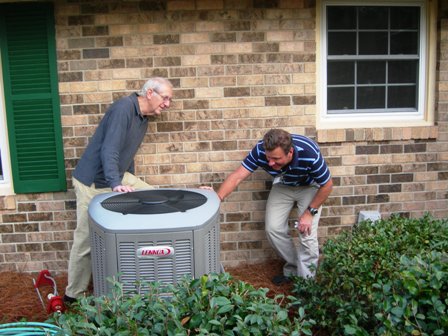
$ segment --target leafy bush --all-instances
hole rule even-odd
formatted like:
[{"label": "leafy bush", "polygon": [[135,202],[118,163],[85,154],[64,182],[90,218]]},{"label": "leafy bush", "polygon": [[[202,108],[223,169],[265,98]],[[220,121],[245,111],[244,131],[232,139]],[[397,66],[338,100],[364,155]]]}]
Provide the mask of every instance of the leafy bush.
[{"label": "leafy bush", "polygon": [[318,327],[330,334],[339,335],[436,335],[448,329],[446,313],[448,302],[448,277],[447,262],[448,240],[448,222],[425,216],[419,219],[409,219],[394,217],[373,223],[369,221],[361,223],[350,232],[344,233],[335,239],[327,242],[323,247],[323,259],[317,272],[316,281],[295,279],[294,291],[296,299],[295,304],[305,309],[308,318],[315,320]]},{"label": "leafy bush", "polygon": [[267,297],[267,289],[257,289],[246,283],[232,279],[228,273],[206,275],[196,280],[184,279],[177,285],[162,285],[157,282],[144,285],[145,294],[137,293],[135,295],[123,294],[123,286],[117,282],[113,282],[114,288],[109,296],[81,298],[75,309],[62,315],[55,315],[51,321],[61,327],[68,333],[79,335],[112,335],[116,336],[135,335],[230,335],[292,335],[311,334],[312,321],[305,321],[303,309],[299,318],[289,319],[288,308],[283,296]]},{"label": "leafy bush", "polygon": [[402,257],[400,261],[401,267],[396,279],[391,279],[385,284],[375,283],[374,287],[380,290],[375,299],[377,313],[376,318],[383,323],[378,329],[380,334],[400,335],[444,335],[448,330],[448,317],[447,313],[448,301],[448,257],[439,252],[428,252],[413,258]]}]

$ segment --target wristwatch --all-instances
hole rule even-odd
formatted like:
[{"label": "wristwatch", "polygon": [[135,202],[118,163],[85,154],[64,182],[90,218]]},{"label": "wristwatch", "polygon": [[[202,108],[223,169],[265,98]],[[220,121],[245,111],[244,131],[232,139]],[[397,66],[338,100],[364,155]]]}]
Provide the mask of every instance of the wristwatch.
[{"label": "wristwatch", "polygon": [[318,209],[310,207],[309,205],[308,208],[307,208],[309,212],[310,212],[312,216],[316,215],[318,213]]}]

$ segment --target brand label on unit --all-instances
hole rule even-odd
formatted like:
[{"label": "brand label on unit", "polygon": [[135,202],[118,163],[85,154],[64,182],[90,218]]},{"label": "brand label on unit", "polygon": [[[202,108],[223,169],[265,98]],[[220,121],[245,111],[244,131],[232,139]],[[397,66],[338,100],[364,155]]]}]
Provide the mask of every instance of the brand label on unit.
[{"label": "brand label on unit", "polygon": [[175,251],[173,247],[169,246],[147,246],[145,247],[139,248],[137,251],[137,257],[140,258],[159,258],[170,257],[174,255]]}]

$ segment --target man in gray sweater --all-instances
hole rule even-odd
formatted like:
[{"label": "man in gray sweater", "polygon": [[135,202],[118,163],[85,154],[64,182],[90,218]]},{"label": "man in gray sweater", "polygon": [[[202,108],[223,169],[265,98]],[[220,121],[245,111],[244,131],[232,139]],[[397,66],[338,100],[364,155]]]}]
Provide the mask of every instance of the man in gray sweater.
[{"label": "man in gray sweater", "polygon": [[131,192],[136,189],[151,188],[148,184],[134,175],[134,157],[146,133],[148,125],[148,117],[160,115],[162,111],[170,107],[173,91],[173,86],[166,78],[156,77],[148,80],[144,85],[141,91],[122,98],[113,103],[106,112],[81,158],[72,174],[77,206],[77,227],[74,233],[74,240],[70,255],[68,271],[68,283],[63,300],[69,304],[73,302],[87,290],[91,275],[90,243],[88,217],[87,209],[91,200],[95,195],[111,191],[120,192]]}]

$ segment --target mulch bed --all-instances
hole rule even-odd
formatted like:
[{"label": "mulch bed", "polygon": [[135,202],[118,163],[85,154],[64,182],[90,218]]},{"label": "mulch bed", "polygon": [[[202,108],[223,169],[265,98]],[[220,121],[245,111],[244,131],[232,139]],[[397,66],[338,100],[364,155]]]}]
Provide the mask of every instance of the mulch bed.
[{"label": "mulch bed", "polygon": [[[33,279],[37,280],[37,275],[27,273],[5,272],[0,272],[0,323],[4,323],[24,321],[44,322],[49,317],[38,296],[33,283]],[[252,285],[256,288],[264,287],[270,289],[268,294],[271,298],[277,294],[282,294],[289,295],[292,285],[288,285],[276,286],[271,283],[271,279],[274,275],[281,274],[283,262],[279,261],[268,261],[263,263],[242,265],[238,267],[226,268],[225,271],[231,274],[235,279],[244,281]],[[63,296],[67,281],[67,274],[53,275],[56,282],[59,296]],[[39,289],[45,304],[47,303],[47,295],[53,292],[53,288],[49,286],[41,286]]]},{"label": "mulch bed", "polygon": [[[25,320],[27,321],[42,322],[46,320],[48,316],[39,298],[33,283],[33,279],[37,280],[37,275],[27,273],[5,272],[0,272],[0,323],[16,322]],[[66,274],[53,277],[57,284],[58,294],[62,295],[67,282],[67,278]],[[46,305],[47,302],[47,295],[53,292],[53,288],[49,286],[41,286],[40,292]]]}]

